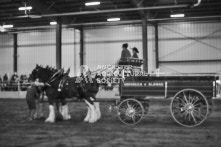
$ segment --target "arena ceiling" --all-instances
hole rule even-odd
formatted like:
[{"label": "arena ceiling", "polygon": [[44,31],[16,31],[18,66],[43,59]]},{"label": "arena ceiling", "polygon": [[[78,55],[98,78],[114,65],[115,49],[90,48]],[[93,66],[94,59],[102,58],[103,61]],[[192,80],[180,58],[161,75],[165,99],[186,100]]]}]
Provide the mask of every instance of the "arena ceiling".
[{"label": "arena ceiling", "polygon": [[[200,18],[209,19],[220,18],[221,14],[221,0],[100,0],[100,5],[96,6],[85,6],[85,2],[87,2],[90,0],[0,0],[0,25],[9,24],[14,24],[14,29],[19,28],[23,28],[45,26],[50,26],[50,21],[56,21],[60,20],[64,25],[74,26],[78,25],[106,23],[108,18],[113,17],[118,17],[121,19],[120,22],[134,22],[142,20],[146,15],[148,20],[156,21],[167,20],[171,20],[170,15],[172,14],[181,13],[185,14],[185,17],[181,19],[187,19],[191,18],[196,19]],[[20,7],[26,6],[32,6],[32,10],[22,11],[17,10]]]}]

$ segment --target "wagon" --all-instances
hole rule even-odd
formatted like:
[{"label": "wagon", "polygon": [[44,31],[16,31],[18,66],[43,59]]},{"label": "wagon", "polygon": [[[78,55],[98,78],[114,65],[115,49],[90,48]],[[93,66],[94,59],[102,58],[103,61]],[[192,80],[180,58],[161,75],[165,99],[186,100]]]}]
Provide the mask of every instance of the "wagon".
[{"label": "wagon", "polygon": [[182,126],[191,127],[197,126],[204,122],[209,115],[211,114],[213,105],[213,99],[217,93],[216,83],[220,78],[216,75],[210,75],[194,74],[186,75],[182,74],[176,75],[164,75],[149,74],[142,76],[134,76],[136,75],[125,77],[124,81],[121,81],[119,89],[121,98],[118,104],[118,109],[117,111],[120,121],[128,125],[133,125],[138,123],[144,118],[145,114],[147,114],[149,106],[149,98],[157,97],[168,98],[172,98],[170,106],[171,115],[176,122]]}]

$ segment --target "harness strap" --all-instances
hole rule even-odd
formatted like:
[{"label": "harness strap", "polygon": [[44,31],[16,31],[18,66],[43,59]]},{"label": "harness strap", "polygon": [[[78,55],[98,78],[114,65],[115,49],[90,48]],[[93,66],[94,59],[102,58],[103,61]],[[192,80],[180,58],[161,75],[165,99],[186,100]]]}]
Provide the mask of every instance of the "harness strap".
[{"label": "harness strap", "polygon": [[58,91],[61,91],[64,86],[65,81],[69,78],[66,76],[64,76],[60,81],[58,87]]},{"label": "harness strap", "polygon": [[59,70],[51,76],[51,78],[46,82],[49,83],[50,83],[54,81],[57,77],[55,77],[64,72],[64,71],[65,70],[61,69]]}]

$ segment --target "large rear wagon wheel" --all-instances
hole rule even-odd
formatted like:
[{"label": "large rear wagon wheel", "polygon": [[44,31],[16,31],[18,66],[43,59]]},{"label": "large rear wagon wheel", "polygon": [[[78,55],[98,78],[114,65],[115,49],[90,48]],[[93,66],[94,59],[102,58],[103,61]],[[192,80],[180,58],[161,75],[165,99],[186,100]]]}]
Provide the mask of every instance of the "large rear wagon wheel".
[{"label": "large rear wagon wheel", "polygon": [[200,92],[196,90],[192,89],[185,89],[180,91],[176,94],[171,102],[171,112],[172,116],[177,123],[183,126],[190,127],[194,127],[199,125],[205,121],[209,112],[209,105],[207,100],[205,96]]},{"label": "large rear wagon wheel", "polygon": [[125,124],[130,125],[134,125],[140,122],[144,116],[144,109],[142,104],[138,100],[130,98],[131,99],[126,99],[121,102],[118,107],[118,117],[122,123],[123,122]]}]

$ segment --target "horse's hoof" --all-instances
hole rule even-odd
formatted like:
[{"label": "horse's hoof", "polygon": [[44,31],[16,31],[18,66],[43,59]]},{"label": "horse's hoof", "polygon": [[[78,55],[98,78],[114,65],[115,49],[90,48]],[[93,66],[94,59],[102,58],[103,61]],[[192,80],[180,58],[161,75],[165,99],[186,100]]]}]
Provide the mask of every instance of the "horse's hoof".
[{"label": "horse's hoof", "polygon": [[63,117],[63,120],[70,120],[71,118],[71,116],[69,115],[65,117]]},{"label": "horse's hoof", "polygon": [[89,122],[89,118],[84,118],[83,122],[88,123]]},{"label": "horse's hoof", "polygon": [[45,122],[52,123],[56,122],[54,120],[46,119]]},{"label": "horse's hoof", "polygon": [[98,120],[96,119],[91,119],[87,122],[90,123],[94,123]]},{"label": "horse's hoof", "polygon": [[89,121],[84,119],[83,121],[84,123],[88,123]]}]

